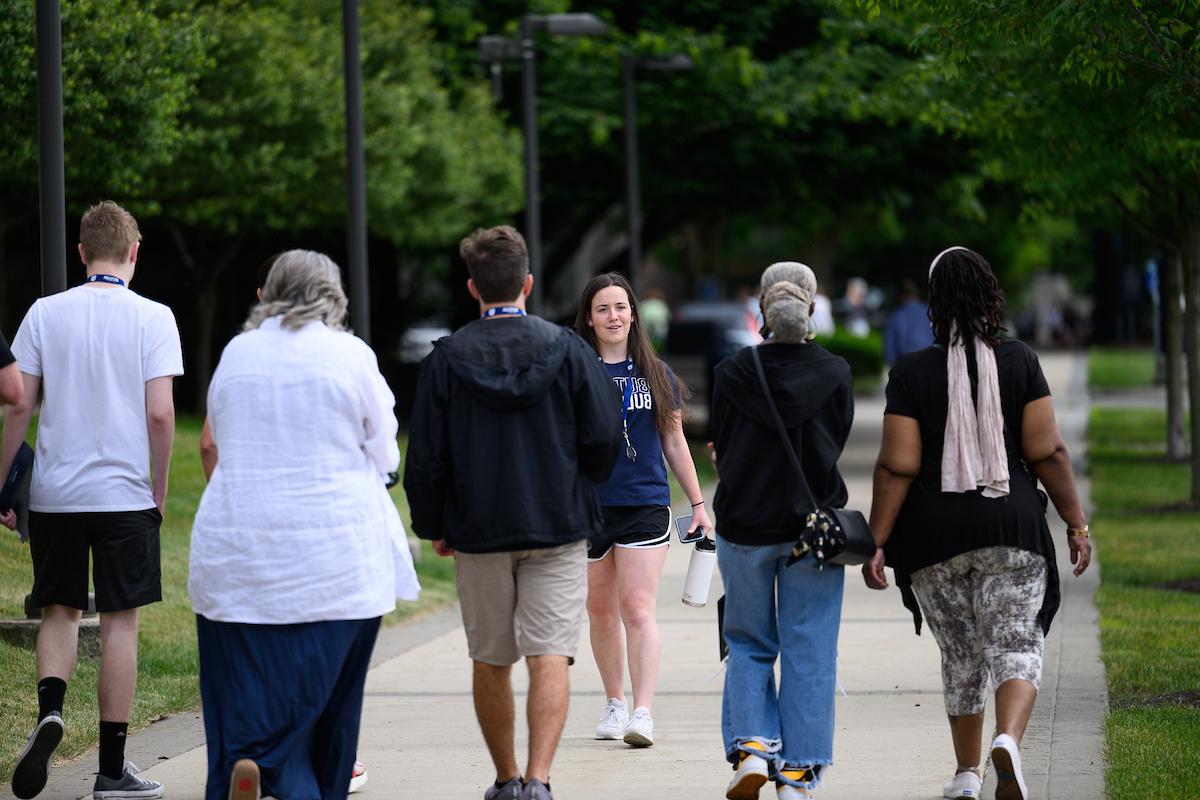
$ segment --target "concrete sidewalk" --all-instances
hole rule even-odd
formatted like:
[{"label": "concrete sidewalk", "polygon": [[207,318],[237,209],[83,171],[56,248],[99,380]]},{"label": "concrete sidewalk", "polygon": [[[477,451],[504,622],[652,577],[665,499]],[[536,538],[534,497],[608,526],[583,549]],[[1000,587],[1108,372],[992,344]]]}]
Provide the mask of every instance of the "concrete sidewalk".
[{"label": "concrete sidewalk", "polygon": [[[605,698],[584,629],[577,665],[571,669],[571,712],[551,777],[556,795],[563,800],[606,798],[721,797],[731,773],[723,758],[719,729],[722,679],[717,653],[715,605],[695,610],[679,602],[689,549],[673,546],[661,584],[659,614],[663,643],[662,670],[654,711],[657,745],[637,751],[619,742],[597,742],[591,737]],[[894,587],[882,593],[865,589],[857,569],[848,570],[841,633],[839,679],[845,693],[838,697],[834,767],[819,798],[938,798],[955,765],[942,702],[938,648],[930,635],[914,636],[911,619]],[[406,627],[384,632],[368,682],[359,752],[371,775],[361,798],[480,798],[493,770],[474,718],[465,637],[453,608]],[[1103,724],[1106,695],[1093,593],[1099,577],[1096,565],[1082,578],[1071,577],[1062,524],[1052,513],[1051,529],[1058,544],[1064,603],[1047,640],[1043,687],[1023,749],[1026,780],[1034,798],[1103,798]],[[171,718],[131,738],[129,751],[151,778],[163,781],[172,800],[202,798],[206,756],[197,713]],[[1059,420],[1074,455],[1082,456],[1087,407],[1084,357],[1057,353],[1042,360],[1056,398]],[[871,473],[882,427],[882,399],[860,399],[853,434],[843,462],[853,507],[868,509]],[[44,797],[78,797],[90,790],[95,753],[56,768]],[[515,668],[519,707],[524,703],[526,681],[523,667]],[[518,752],[525,752],[524,714],[518,711]],[[711,597],[721,594],[717,578]],[[768,785],[761,797],[775,797]]]}]

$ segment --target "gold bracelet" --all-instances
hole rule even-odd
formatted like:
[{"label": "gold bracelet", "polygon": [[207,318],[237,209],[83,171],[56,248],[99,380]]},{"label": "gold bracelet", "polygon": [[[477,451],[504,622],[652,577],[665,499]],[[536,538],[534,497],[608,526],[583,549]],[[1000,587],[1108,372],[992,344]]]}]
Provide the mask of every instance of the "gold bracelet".
[{"label": "gold bracelet", "polygon": [[1067,531],[1068,536],[1076,536],[1084,538],[1090,538],[1090,532],[1089,527],[1086,523],[1082,528],[1075,528],[1068,526]]}]

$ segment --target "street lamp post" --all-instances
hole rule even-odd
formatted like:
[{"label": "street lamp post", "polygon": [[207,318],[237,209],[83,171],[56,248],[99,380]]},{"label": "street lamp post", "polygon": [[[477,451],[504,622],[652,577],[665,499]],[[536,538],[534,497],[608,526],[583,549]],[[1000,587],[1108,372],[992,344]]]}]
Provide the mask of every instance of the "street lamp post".
[{"label": "street lamp post", "polygon": [[348,263],[351,319],[355,333],[366,342],[370,344],[370,301],[367,255],[367,219],[365,177],[364,133],[359,9],[359,0],[342,0],[343,16],[344,84],[346,107],[347,208],[347,257]]},{"label": "street lamp post", "polygon": [[495,96],[499,96],[498,68],[501,61],[515,57],[520,58],[522,69],[522,127],[525,146],[525,234],[529,255],[530,271],[534,280],[531,304],[535,311],[542,312],[543,282],[538,131],[537,123],[536,60],[535,33],[542,32],[552,35],[593,36],[606,34],[608,27],[603,21],[588,13],[543,14],[522,16],[517,42],[497,36],[483,36],[479,43],[481,61],[491,65]]},{"label": "street lamp post", "polygon": [[36,19],[39,153],[39,196],[42,294],[49,295],[66,289],[66,251],[65,188],[61,38],[61,14],[59,0],[36,0]]},{"label": "street lamp post", "polygon": [[627,232],[629,255],[629,279],[636,295],[641,291],[641,267],[642,225],[636,103],[635,72],[638,68],[660,71],[680,71],[692,69],[695,63],[686,55],[678,54],[662,58],[641,58],[628,54],[622,57],[622,76],[623,80],[627,202],[626,207]]},{"label": "street lamp post", "polygon": [[520,39],[522,79],[522,126],[525,149],[525,235],[528,247],[529,266],[533,279],[532,305],[535,311],[542,313],[543,278],[542,263],[539,171],[539,150],[537,116],[536,71],[536,55],[533,37],[533,15],[526,15],[521,20]]}]

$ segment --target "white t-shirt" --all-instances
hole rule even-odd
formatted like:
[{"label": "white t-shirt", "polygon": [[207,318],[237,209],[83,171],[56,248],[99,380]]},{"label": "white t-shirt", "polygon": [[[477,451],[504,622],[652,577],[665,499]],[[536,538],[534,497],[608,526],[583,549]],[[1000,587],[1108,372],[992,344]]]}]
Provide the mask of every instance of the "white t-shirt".
[{"label": "white t-shirt", "polygon": [[144,384],[153,378],[183,375],[181,344],[172,310],[120,286],[86,284],[37,300],[26,315],[14,339],[13,351],[22,372],[42,378],[44,398],[39,420],[29,509],[40,512],[95,512],[144,510],[154,507]]},{"label": "white t-shirt", "polygon": [[348,332],[336,332],[317,321],[296,330],[281,329],[280,317],[272,317],[256,329],[239,334],[225,348],[208,390],[209,421],[220,458],[195,515],[190,548],[189,593],[195,612],[213,621],[262,624],[287,624],[377,617],[394,609],[396,599],[415,600],[419,589],[401,519],[386,489],[383,474],[396,469],[400,460],[393,396],[368,345]]}]

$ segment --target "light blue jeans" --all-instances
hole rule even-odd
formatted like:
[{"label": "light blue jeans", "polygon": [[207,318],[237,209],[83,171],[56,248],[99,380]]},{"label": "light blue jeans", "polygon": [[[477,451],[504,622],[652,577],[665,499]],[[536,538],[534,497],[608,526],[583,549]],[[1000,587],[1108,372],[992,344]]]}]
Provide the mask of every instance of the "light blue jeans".
[{"label": "light blue jeans", "polygon": [[[724,688],[722,726],[725,754],[730,763],[737,764],[739,750],[764,755],[744,745],[751,740],[763,745],[777,781],[813,789],[820,782],[820,774],[832,761],[837,648],[844,583],[844,567],[831,564],[819,570],[811,556],[787,568],[792,544],[757,546],[737,545],[717,536],[717,556],[726,594],[723,633],[730,650]],[[800,770],[812,768],[814,780],[796,783],[777,774],[783,770]],[[776,690],[774,665],[781,656],[780,687]]]}]

